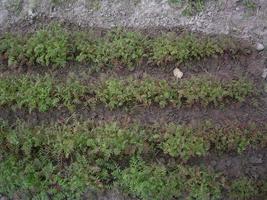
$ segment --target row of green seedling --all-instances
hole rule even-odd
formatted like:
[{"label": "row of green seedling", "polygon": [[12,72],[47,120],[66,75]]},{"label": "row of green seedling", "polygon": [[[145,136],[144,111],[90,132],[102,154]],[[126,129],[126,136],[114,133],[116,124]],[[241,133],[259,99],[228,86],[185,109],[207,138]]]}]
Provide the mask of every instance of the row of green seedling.
[{"label": "row of green seedling", "polygon": [[100,103],[104,104],[111,109],[122,107],[130,107],[136,105],[141,105],[148,106],[152,104],[162,107],[172,105],[177,107],[186,106],[190,106],[194,104],[200,104],[204,106],[213,105],[217,106],[222,105],[228,102],[243,102],[249,96],[256,95],[255,88],[251,82],[243,78],[235,79],[225,82],[219,80],[213,77],[207,76],[198,76],[188,79],[184,79],[177,82],[169,83],[165,80],[158,80],[150,77],[140,80],[134,79],[130,77],[123,80],[116,78],[109,78],[97,84],[91,85],[85,85],[73,77],[64,82],[58,82],[52,77],[47,75],[42,77],[38,76],[33,77],[27,76],[0,78],[0,106],[13,106],[16,108],[26,108],[30,110],[37,109],[43,112],[60,106],[64,106],[74,111],[76,105],[82,104],[92,107]]},{"label": "row of green seedling", "polygon": [[0,126],[1,161],[0,166],[0,193],[11,197],[16,193],[25,194],[22,199],[81,199],[88,188],[95,191],[107,188],[118,188],[132,195],[142,199],[170,200],[180,198],[204,200],[211,199],[221,199],[223,190],[233,199],[248,199],[257,195],[261,190],[249,179],[245,176],[233,181],[222,175],[204,167],[187,165],[188,159],[201,156],[206,156],[210,152],[215,151],[219,153],[236,151],[240,153],[250,146],[258,147],[266,145],[266,127],[252,124],[241,128],[239,124],[233,124],[217,127],[210,123],[205,122],[200,126],[166,124],[166,125],[141,126],[134,124],[119,125],[113,122],[105,123],[94,123],[74,119],[74,121],[63,122],[56,124],[33,126],[18,122],[13,128],[2,120]]},{"label": "row of green seedling", "polygon": [[195,59],[199,59],[222,53],[227,49],[238,49],[231,40],[217,40],[209,38],[201,38],[189,33],[179,36],[175,34],[165,34],[161,36],[153,37],[149,37],[137,32],[124,31],[122,30],[111,31],[107,33],[102,37],[97,36],[92,32],[78,32],[70,33],[57,25],[52,25],[47,28],[39,30],[33,33],[24,36],[8,34],[4,35],[0,40],[0,50],[1,60],[6,61],[9,66],[17,65],[40,66],[60,67],[65,66],[68,61],[76,61],[85,64],[89,64],[99,69],[103,67],[124,66],[130,68],[134,67],[145,61],[149,63],[160,64],[165,64],[170,62],[175,63],[180,63]]}]

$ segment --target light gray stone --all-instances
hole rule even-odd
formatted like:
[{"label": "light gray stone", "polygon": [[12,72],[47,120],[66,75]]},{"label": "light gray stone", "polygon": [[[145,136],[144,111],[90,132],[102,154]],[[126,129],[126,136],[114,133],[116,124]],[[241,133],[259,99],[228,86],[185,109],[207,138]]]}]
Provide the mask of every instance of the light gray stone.
[{"label": "light gray stone", "polygon": [[0,4],[0,30],[17,23],[24,19],[31,19],[37,16],[43,16],[49,18],[54,18],[60,21],[67,21],[75,24],[79,24],[84,27],[91,27],[110,28],[116,26],[139,28],[156,27],[165,27],[167,28],[184,26],[190,30],[198,31],[210,34],[230,34],[237,37],[248,39],[252,38],[256,41],[263,38],[266,33],[263,28],[267,26],[267,1],[263,0],[257,3],[258,8],[256,12],[248,15],[245,9],[235,9],[241,8],[237,0],[206,1],[203,11],[198,13],[194,16],[184,16],[183,12],[185,8],[184,4],[177,6],[170,4],[168,0],[86,0],[64,1],[57,1],[60,3],[54,3],[50,0],[22,0],[22,11],[16,17],[3,5],[14,0],[2,0]]},{"label": "light gray stone", "polygon": [[264,50],[264,45],[260,43],[258,43],[256,44],[256,48],[259,52],[260,51]]},{"label": "light gray stone", "polygon": [[267,68],[265,68],[263,69],[262,78],[265,79],[267,78]]}]

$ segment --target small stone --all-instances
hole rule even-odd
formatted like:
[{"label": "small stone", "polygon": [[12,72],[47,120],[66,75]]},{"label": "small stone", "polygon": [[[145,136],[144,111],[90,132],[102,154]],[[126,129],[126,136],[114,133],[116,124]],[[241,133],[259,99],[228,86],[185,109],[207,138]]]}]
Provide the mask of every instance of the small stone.
[{"label": "small stone", "polygon": [[250,163],[255,164],[259,164],[263,163],[263,161],[262,156],[253,156],[249,158]]},{"label": "small stone", "polygon": [[262,75],[262,78],[265,79],[266,79],[267,75],[267,68],[264,68]]},{"label": "small stone", "polygon": [[264,45],[260,43],[258,43],[256,44],[256,48],[259,52],[260,51],[264,50]]},{"label": "small stone", "polygon": [[174,76],[178,79],[181,79],[183,77],[183,73],[182,70],[181,72],[179,68],[175,68],[173,71]]},{"label": "small stone", "polygon": [[230,167],[231,165],[231,161],[229,160],[228,159],[225,163],[227,167]]},{"label": "small stone", "polygon": [[267,83],[265,83],[264,86],[264,92],[267,93]]},{"label": "small stone", "polygon": [[217,163],[214,159],[212,162],[211,160],[211,166],[214,167],[215,167]]}]

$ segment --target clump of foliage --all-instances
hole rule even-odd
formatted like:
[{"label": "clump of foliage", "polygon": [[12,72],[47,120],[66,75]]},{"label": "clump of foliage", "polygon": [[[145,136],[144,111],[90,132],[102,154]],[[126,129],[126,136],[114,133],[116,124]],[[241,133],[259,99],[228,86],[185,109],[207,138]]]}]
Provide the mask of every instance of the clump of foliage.
[{"label": "clump of foliage", "polygon": [[221,196],[222,182],[220,182],[220,175],[215,173],[208,170],[201,170],[200,168],[196,167],[195,168],[191,167],[192,168],[186,168],[185,173],[186,176],[188,180],[185,182],[185,186],[189,195],[188,194],[188,199],[195,199],[204,200],[209,199],[214,200],[221,199]]},{"label": "clump of foliage", "polygon": [[[90,32],[86,33],[87,32],[76,32],[74,36],[74,43],[76,58],[75,56],[76,61],[83,63],[94,63],[94,62],[98,63],[102,62],[97,60],[96,55],[100,53],[98,51],[101,50],[100,39],[96,37]],[[103,51],[105,50],[103,49],[102,49]]]},{"label": "clump of foliage", "polygon": [[29,77],[25,76],[4,78],[0,79],[0,105],[7,105],[27,108],[31,111],[36,108],[43,112],[59,105],[63,105],[67,107],[71,110],[78,104],[92,102],[88,101],[87,94],[91,94],[93,102],[103,103],[112,109],[125,106],[130,106],[138,104],[142,104],[148,106],[152,104],[157,104],[163,107],[172,104],[178,106],[187,105],[191,105],[195,103],[199,103],[205,105],[213,104],[217,105],[224,102],[226,99],[230,99],[241,102],[248,96],[253,93],[253,85],[243,79],[230,81],[227,83],[223,83],[215,79],[208,79],[205,77],[199,77],[181,81],[179,85],[166,83],[168,82],[164,80],[156,80],[148,77],[142,80],[135,80],[131,78],[124,80],[111,78],[98,85],[93,88],[89,87],[83,85],[73,77],[68,78],[66,82],[58,82],[50,76],[47,75],[43,77],[38,76],[34,77]]},{"label": "clump of foliage", "polygon": [[258,6],[256,2],[253,0],[244,0],[243,3],[244,6],[249,10],[255,11],[256,10]]},{"label": "clump of foliage", "polygon": [[146,39],[145,37],[136,32],[114,31],[115,32],[110,32],[103,38],[92,39],[92,36],[89,40],[85,35],[83,40],[78,40],[77,45],[78,55],[76,59],[80,62],[88,62],[104,66],[124,65],[130,68],[134,67],[134,65],[138,64],[141,60],[145,53],[145,49]]},{"label": "clump of foliage", "polygon": [[33,77],[26,76],[18,77],[9,77],[0,79],[0,105],[2,106],[7,105],[11,106],[15,105],[15,106],[20,108],[25,107],[32,111],[33,109],[37,109],[42,112],[46,111],[50,108],[56,107],[61,104],[70,108],[79,102],[79,100],[85,93],[85,87],[77,82],[72,82],[72,84],[68,84],[66,85],[62,83],[58,84],[56,82],[51,76],[47,75],[43,77],[39,76]]},{"label": "clump of foliage", "polygon": [[195,168],[190,167],[186,167],[179,165],[173,169],[169,169],[165,166],[161,165],[148,165],[143,161],[139,159],[132,159],[129,167],[121,171],[120,170],[115,173],[117,179],[117,183],[127,191],[132,194],[143,199],[170,199],[179,198],[187,196],[188,199],[197,199],[201,200],[212,199],[220,199],[221,195],[221,187],[219,182],[218,184],[217,176],[212,173],[202,170]]},{"label": "clump of foliage", "polygon": [[[257,140],[256,142],[255,139],[261,139],[259,138],[254,138],[252,133],[255,131],[256,134],[256,132],[253,127],[254,126],[243,128],[236,127],[232,126],[228,126],[230,127],[219,128],[215,128],[215,130],[213,129],[214,130],[216,134],[210,134],[209,139],[211,143],[215,145],[215,149],[219,152],[230,152],[231,150],[235,150],[239,153],[242,153],[251,144],[257,144]],[[258,133],[257,133],[259,137],[262,134]]]},{"label": "clump of foliage", "polygon": [[[185,197],[189,199],[220,199],[221,191],[224,186],[225,181],[221,181],[220,175],[208,170],[204,170],[197,167],[187,166],[187,158],[198,155],[202,156],[207,152],[200,144],[196,149],[188,139],[180,141],[185,144],[169,142],[179,134],[207,144],[211,142],[210,149],[229,141],[227,140],[218,140],[215,144],[211,138],[217,137],[218,130],[210,126],[200,127],[180,126],[168,125],[160,128],[131,126],[129,125],[123,126],[113,122],[97,124],[89,121],[84,121],[73,119],[55,124],[30,126],[24,123],[18,122],[13,127],[0,119],[0,153],[1,157],[0,168],[0,193],[11,197],[16,193],[25,194],[24,199],[45,199],[49,198],[60,199],[81,199],[88,187],[94,190],[114,187],[118,187],[131,194],[142,199],[169,199]],[[230,183],[230,195],[243,197],[244,200],[254,193],[251,188],[251,182],[241,181]],[[183,164],[178,160],[170,162],[160,162],[152,155],[163,155],[166,160],[169,156],[184,158]],[[252,135],[262,141],[261,135],[254,135],[255,131],[251,130],[250,134],[239,136],[244,137]],[[232,149],[238,149],[238,143],[233,143]],[[192,150],[187,149],[186,145],[191,146]],[[228,137],[225,131],[223,137]],[[167,146],[165,153],[163,147]],[[235,134],[233,131],[228,134]],[[243,129],[249,130],[245,126]],[[266,144],[266,140],[262,142]]]},{"label": "clump of foliage", "polygon": [[231,199],[238,200],[248,200],[254,197],[258,194],[258,190],[256,186],[252,183],[254,182],[252,181],[247,178],[240,178],[242,179],[238,179],[234,181],[233,181],[230,187],[230,195]]},{"label": "clump of foliage", "polygon": [[28,77],[24,76],[20,78],[10,78],[0,79],[1,92],[0,97],[0,105],[12,105],[14,104],[21,108],[22,107],[26,107],[30,110],[37,108],[41,111],[45,111],[51,107],[55,107],[58,103],[60,99],[53,97],[53,85],[51,77],[46,76],[44,77],[37,77],[33,79]]},{"label": "clump of foliage", "polygon": [[2,147],[0,151],[2,156],[0,166],[2,176],[0,178],[0,192],[10,196],[17,191],[28,193],[36,198],[42,196],[47,199],[47,195],[52,195],[59,199],[71,198],[80,199],[88,185],[97,188],[102,186],[101,181],[111,178],[108,172],[115,167],[114,162],[142,151],[142,133],[138,132],[134,129],[130,130],[119,128],[115,123],[101,125],[97,126],[89,122],[80,123],[76,121],[75,123],[69,125],[65,124],[57,124],[45,127],[41,126],[30,127],[20,123],[16,128],[12,129],[5,123],[1,122],[0,135],[0,143]]},{"label": "clump of foliage", "polygon": [[184,179],[180,179],[175,173],[169,173],[166,167],[162,165],[146,165],[146,163],[140,159],[135,159],[131,160],[129,168],[123,170],[119,170],[114,173],[117,179],[117,184],[121,187],[126,191],[137,197],[141,197],[141,199],[153,199],[157,200],[166,199],[171,199],[174,197],[180,197],[181,195],[183,184]]},{"label": "clump of foliage", "polygon": [[222,83],[222,82],[214,78],[207,76],[201,76],[197,77],[193,77],[190,79],[181,82],[179,89],[179,93],[181,98],[185,99],[185,103],[189,104],[193,104],[197,102],[205,105],[212,104],[217,105],[222,102],[230,98],[240,102],[244,101],[245,97],[253,93],[253,87],[252,83],[245,79],[241,78],[237,80],[232,80],[226,83]]},{"label": "clump of foliage", "polygon": [[64,84],[60,84],[55,86],[55,95],[60,101],[60,102],[70,110],[74,110],[75,106],[76,105],[81,103],[84,97],[88,91],[87,87],[83,85],[74,77],[68,77],[66,82]]},{"label": "clump of foliage", "polygon": [[60,26],[56,25],[51,25],[53,26],[49,26],[49,28],[41,30],[38,31],[31,36],[25,45],[26,55],[30,62],[34,64],[40,64],[46,66],[53,65],[58,67],[63,66],[66,64],[70,51],[69,42],[70,44],[68,33],[61,28]]},{"label": "clump of foliage", "polygon": [[111,108],[121,107],[121,106],[134,104],[141,103],[145,105],[149,105],[153,103],[157,103],[162,106],[167,105],[173,98],[174,92],[165,80],[160,81],[156,81],[152,79],[148,78],[141,81],[130,79],[127,80],[111,79],[106,80],[100,87],[96,88],[96,98],[107,105]]},{"label": "clump of foliage", "polygon": [[24,50],[25,52],[24,46],[24,42],[25,44],[24,38],[17,36],[9,34],[7,34],[1,38],[0,47],[0,55],[2,55],[2,59],[7,61],[8,66],[19,64],[25,56]]},{"label": "clump of foliage", "polygon": [[172,34],[164,35],[155,39],[155,40],[151,42],[151,57],[153,61],[159,64],[161,63],[176,62],[183,62],[194,59],[199,59],[224,52],[223,49],[215,42],[211,40],[207,40],[205,39],[201,40],[192,35],[189,35],[178,38]]},{"label": "clump of foliage", "polygon": [[214,40],[199,38],[192,34],[185,36],[177,36],[173,34],[169,34],[151,38],[136,32],[121,30],[110,31],[101,37],[92,32],[77,32],[71,34],[58,25],[52,24],[47,28],[39,30],[30,35],[28,34],[22,37],[17,35],[7,35],[0,39],[0,53],[8,59],[10,64],[19,64],[23,60],[24,64],[31,65],[52,66],[61,67],[65,65],[68,60],[75,60],[81,63],[93,64],[98,69],[101,67],[109,67],[120,66],[127,67],[131,69],[140,64],[142,60],[159,64],[170,62],[185,62],[194,59],[199,59],[213,55],[223,53],[225,48]]},{"label": "clump of foliage", "polygon": [[209,149],[209,143],[202,137],[198,135],[197,134],[193,129],[189,127],[170,125],[164,133],[164,141],[162,141],[162,147],[161,147],[165,153],[167,153],[172,156],[175,157],[179,156],[181,158],[186,160],[193,156],[204,156],[207,152]]},{"label": "clump of foliage", "polygon": [[11,13],[17,15],[21,12],[22,8],[22,5],[23,1],[21,0],[10,0],[12,1],[3,2],[3,4],[6,8],[8,10],[11,12],[13,12]]},{"label": "clump of foliage", "polygon": [[249,124],[249,125],[240,127],[240,125],[235,123],[222,126],[216,126],[212,125],[209,121],[204,121],[202,125],[200,126],[193,127],[189,125],[178,125],[170,124],[160,128],[156,126],[152,128],[152,136],[151,140],[153,144],[157,144],[156,146],[163,150],[163,152],[173,157],[177,157],[185,161],[186,161],[190,158],[198,156],[205,156],[208,152],[213,151],[218,153],[234,151],[241,153],[249,147],[247,146],[265,146],[263,142],[267,140],[263,137],[266,131],[262,132],[256,129],[255,124]]},{"label": "clump of foliage", "polygon": [[107,80],[101,85],[95,89],[96,97],[99,101],[104,103],[111,108],[113,108],[135,104],[140,104],[149,105],[153,103],[158,104],[163,107],[172,103],[178,106],[184,105],[191,105],[197,103],[203,104],[205,106],[211,104],[218,105],[228,99],[232,99],[240,102],[244,101],[245,98],[253,93],[253,85],[245,79],[234,80],[224,83],[214,78],[204,76],[194,77],[189,79],[183,80],[178,84],[169,84],[164,80],[159,81],[151,78],[147,78],[143,80],[135,80],[131,79],[125,80],[114,79],[112,78]]},{"label": "clump of foliage", "polygon": [[176,5],[181,4],[186,6],[183,7],[185,7],[182,13],[185,15],[187,15],[191,16],[197,13],[202,11],[204,8],[205,0],[168,0],[168,2],[174,5]]}]

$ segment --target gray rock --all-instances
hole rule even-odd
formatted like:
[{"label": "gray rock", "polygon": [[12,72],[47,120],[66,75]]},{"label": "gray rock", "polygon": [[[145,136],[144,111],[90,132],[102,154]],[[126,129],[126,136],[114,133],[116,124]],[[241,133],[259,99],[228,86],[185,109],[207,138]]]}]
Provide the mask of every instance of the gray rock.
[{"label": "gray rock", "polygon": [[249,158],[249,162],[253,164],[262,164],[263,162],[262,155],[257,155],[259,156],[252,156]]},{"label": "gray rock", "polygon": [[265,68],[263,69],[262,78],[265,79],[267,78],[267,68]]},{"label": "gray rock", "polygon": [[214,159],[211,163],[211,166],[214,167],[215,167],[217,163]]},{"label": "gray rock", "polygon": [[229,167],[231,166],[231,160],[227,160],[226,162],[226,166]]},{"label": "gray rock", "polygon": [[[191,30],[199,31],[210,34],[230,34],[237,37],[246,38],[251,38],[253,41],[263,37],[262,44],[266,46],[265,40],[267,33],[267,11],[267,0],[259,0],[256,5],[260,8],[251,16],[247,16],[246,11],[237,5],[237,0],[206,1],[203,11],[193,16],[186,16],[183,14],[184,6],[180,6],[170,5],[168,0],[107,0],[95,1],[83,0],[67,1],[58,1],[57,5],[50,0],[29,0],[21,1],[21,12],[16,15],[13,14],[5,7],[3,2],[11,1],[13,0],[0,0],[0,31],[18,23],[26,17],[35,19],[35,15],[50,18],[55,18],[63,22],[69,22],[83,26],[91,27],[110,28],[115,26],[136,28],[159,27],[173,28],[180,27],[185,27]],[[54,6],[53,13],[50,9]]]},{"label": "gray rock", "polygon": [[259,52],[260,51],[264,50],[264,45],[260,43],[258,43],[256,44],[256,48]]},{"label": "gray rock", "polygon": [[264,92],[267,93],[267,83],[265,83],[264,86]]}]

